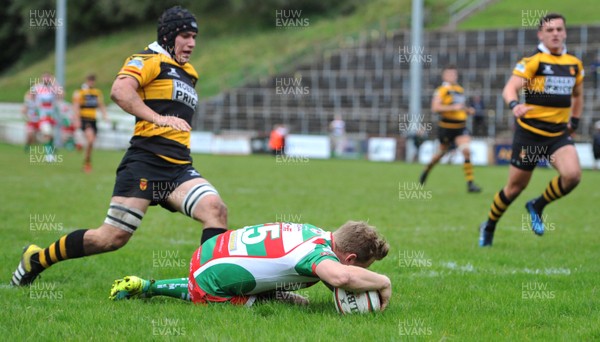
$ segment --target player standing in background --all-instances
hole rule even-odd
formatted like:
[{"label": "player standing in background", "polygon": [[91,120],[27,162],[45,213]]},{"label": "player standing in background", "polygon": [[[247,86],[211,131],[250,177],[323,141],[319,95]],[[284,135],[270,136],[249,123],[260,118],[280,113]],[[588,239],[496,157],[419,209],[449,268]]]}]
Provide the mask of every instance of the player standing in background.
[{"label": "player standing in background", "polygon": [[344,153],[346,145],[346,124],[342,118],[341,114],[336,114],[331,122],[329,126],[331,134],[331,139],[333,150],[336,156],[340,156]]},{"label": "player standing in background", "polygon": [[25,108],[23,109],[28,115],[27,129],[28,137],[27,145],[31,145],[35,140],[35,135],[38,130],[41,134],[40,141],[44,146],[45,161],[50,162],[55,162],[54,129],[59,119],[59,102],[62,98],[62,88],[56,82],[53,76],[50,73],[46,72],[42,74],[40,82],[33,85],[25,97]]},{"label": "player standing in background", "polygon": [[76,131],[75,126],[75,121],[73,109],[71,104],[65,101],[61,101],[59,107],[61,128],[61,132],[62,146],[68,150],[74,150],[77,146],[75,134]]},{"label": "player standing in background", "polygon": [[81,89],[76,90],[73,95],[73,105],[75,117],[75,125],[81,129],[84,133],[87,141],[87,145],[85,151],[84,164],[83,168],[84,172],[88,173],[92,171],[91,160],[91,156],[97,133],[97,126],[96,121],[97,109],[100,109],[104,121],[108,121],[108,117],[101,90],[95,87],[96,76],[91,74],[86,77],[86,82],[82,84]]},{"label": "player standing in background", "polygon": [[190,152],[190,124],[195,111],[198,96],[194,89],[198,76],[193,66],[188,62],[195,46],[195,39],[198,31],[195,17],[187,10],[178,6],[165,10],[159,19],[157,33],[158,39],[141,52],[127,58],[112,87],[111,98],[123,109],[137,118],[130,145],[117,170],[116,180],[108,212],[104,223],[96,229],[80,229],[63,236],[45,249],[32,244],[25,247],[19,266],[13,274],[11,283],[16,286],[30,285],[40,273],[57,262],[117,250],[126,244],[140,224],[149,206],[158,204],[173,212],[178,211],[202,223],[204,227],[201,241],[225,232],[227,225],[227,209],[215,188],[193,167]]},{"label": "player standing in background", "polygon": [[431,105],[432,112],[439,113],[440,117],[438,132],[440,143],[440,150],[433,158],[422,173],[420,177],[420,183],[424,184],[428,175],[432,169],[448,151],[457,147],[463,153],[464,159],[464,172],[467,183],[467,190],[470,194],[482,191],[474,182],[473,168],[470,159],[470,150],[469,146],[471,139],[466,125],[467,115],[475,112],[473,108],[466,106],[466,98],[464,94],[464,90],[458,83],[458,72],[456,66],[450,65],[444,68],[442,72],[442,85],[436,89]]},{"label": "player standing in background", "polygon": [[192,256],[189,277],[156,281],[130,276],[114,281],[109,299],[123,299],[141,295],[147,297],[164,295],[193,301],[201,304],[222,302],[250,306],[257,299],[280,299],[298,304],[308,304],[308,300],[300,295],[286,292],[312,286],[321,280],[333,287],[362,292],[377,289],[381,295],[382,311],[388,305],[391,294],[391,283],[388,277],[365,269],[375,261],[383,259],[388,254],[389,246],[373,227],[363,222],[349,221],[332,233],[309,224],[285,223],[272,223],[246,227],[225,233],[206,241]]},{"label": "player standing in background", "polygon": [[[535,54],[518,62],[503,91],[503,97],[515,116],[517,124],[514,136],[508,182],[494,197],[487,221],[481,224],[479,246],[491,246],[497,222],[508,207],[528,184],[536,165],[541,161],[549,161],[560,175],[554,177],[540,196],[526,203],[526,208],[531,220],[531,227],[534,233],[541,236],[545,229],[542,217],[542,212],[546,205],[566,195],[574,189],[580,181],[581,169],[571,135],[577,128],[583,108],[583,84],[584,72],[582,62],[574,56],[567,53],[566,42],[566,20],[561,14],[551,13],[540,19],[537,35],[540,43]],[[525,87],[525,103],[519,103],[519,91]]]}]

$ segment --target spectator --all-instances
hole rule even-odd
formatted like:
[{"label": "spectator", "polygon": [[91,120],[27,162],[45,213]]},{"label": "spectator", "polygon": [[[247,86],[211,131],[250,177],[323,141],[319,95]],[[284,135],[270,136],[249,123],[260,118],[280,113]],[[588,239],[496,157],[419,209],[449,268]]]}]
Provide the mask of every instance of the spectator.
[{"label": "spectator", "polygon": [[598,84],[600,81],[600,53],[593,64],[592,62],[591,68],[591,72],[593,75],[594,85],[594,89],[597,90],[598,90]]},{"label": "spectator", "polygon": [[594,169],[597,169],[598,165],[598,163],[600,160],[600,120],[595,123],[594,128],[595,126],[595,131],[593,135],[593,150],[595,162],[594,163]]},{"label": "spectator", "polygon": [[273,155],[281,155],[285,154],[285,138],[288,132],[288,130],[285,125],[281,124],[275,124],[270,134],[269,143],[269,147]]},{"label": "spectator", "polygon": [[346,144],[346,134],[345,123],[340,114],[336,114],[330,124],[329,127],[331,133],[331,137],[332,145],[335,156],[339,156],[343,154],[345,150]]},{"label": "spectator", "polygon": [[474,108],[473,134],[476,136],[486,136],[485,129],[485,108],[484,103],[480,95],[475,95],[469,99],[469,103],[468,106]]}]

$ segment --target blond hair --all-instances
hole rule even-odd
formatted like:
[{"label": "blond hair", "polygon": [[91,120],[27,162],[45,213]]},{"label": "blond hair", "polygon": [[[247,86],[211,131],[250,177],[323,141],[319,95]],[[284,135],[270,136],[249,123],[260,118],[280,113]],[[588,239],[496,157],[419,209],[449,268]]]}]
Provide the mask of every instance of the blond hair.
[{"label": "blond hair", "polygon": [[335,248],[341,252],[346,253],[353,253],[357,255],[357,262],[366,262],[372,259],[379,260],[383,259],[387,254],[389,250],[389,245],[385,240],[375,229],[375,227],[369,225],[365,222],[361,221],[348,221],[333,233]]}]

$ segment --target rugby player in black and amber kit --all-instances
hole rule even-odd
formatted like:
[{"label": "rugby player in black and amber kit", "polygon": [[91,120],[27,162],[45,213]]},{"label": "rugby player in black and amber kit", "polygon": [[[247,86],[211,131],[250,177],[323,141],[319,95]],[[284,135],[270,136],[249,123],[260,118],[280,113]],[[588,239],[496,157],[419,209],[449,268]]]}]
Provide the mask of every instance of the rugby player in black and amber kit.
[{"label": "rugby player in black and amber kit", "polygon": [[[580,181],[581,169],[571,135],[577,128],[583,107],[583,82],[584,72],[581,60],[568,53],[564,43],[566,38],[566,21],[563,15],[552,13],[540,19],[537,36],[540,42],[536,53],[519,61],[503,91],[503,98],[515,116],[517,123],[513,141],[511,162],[507,184],[495,195],[486,221],[480,227],[479,245],[483,247],[492,245],[496,224],[508,207],[528,185],[535,167],[541,162],[549,162],[560,174],[554,177],[540,196],[527,202],[526,207],[533,232],[541,237],[545,229],[542,213],[546,205],[566,195],[574,189]],[[524,89],[525,103],[518,103],[520,89]]]},{"label": "rugby player in black and amber kit", "polygon": [[467,192],[472,193],[476,193],[481,192],[481,188],[474,183],[473,167],[470,160],[471,155],[469,146],[471,140],[469,131],[466,126],[467,116],[475,113],[474,108],[467,106],[463,88],[458,83],[458,73],[457,68],[453,65],[448,65],[442,71],[443,84],[437,88],[431,103],[431,108],[432,112],[439,113],[440,117],[438,131],[440,146],[440,150],[432,159],[420,175],[419,183],[424,184],[430,172],[446,153],[455,148],[457,148],[462,152],[464,159],[463,169],[467,186]]},{"label": "rugby player in black and amber kit", "polygon": [[157,204],[173,212],[178,211],[202,223],[204,227],[201,242],[226,231],[227,223],[227,209],[215,188],[203,178],[193,166],[190,154],[190,126],[198,98],[194,88],[198,77],[197,72],[188,62],[195,45],[195,38],[198,31],[196,20],[190,12],[180,7],[173,7],[165,11],[159,19],[157,41],[151,44],[143,51],[127,58],[112,87],[111,97],[122,109],[136,117],[135,129],[129,147],[117,169],[115,186],[106,218],[101,226],[95,229],[82,229],[69,233],[44,249],[32,244],[25,247],[19,266],[13,274],[11,283],[16,286],[31,284],[40,273],[53,264],[62,261],[116,250],[125,245],[139,226],[149,206]]}]

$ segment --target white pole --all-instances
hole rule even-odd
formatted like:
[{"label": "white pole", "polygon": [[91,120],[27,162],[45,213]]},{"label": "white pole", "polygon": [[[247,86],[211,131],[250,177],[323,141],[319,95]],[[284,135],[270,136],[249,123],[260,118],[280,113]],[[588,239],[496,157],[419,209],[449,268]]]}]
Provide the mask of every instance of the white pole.
[{"label": "white pole", "polygon": [[56,14],[57,24],[55,38],[55,74],[56,80],[59,85],[64,86],[65,76],[64,68],[65,64],[66,36],[66,28],[67,24],[66,19],[67,15],[66,10],[66,0],[57,0],[57,16]]},{"label": "white pole", "polygon": [[[66,0],[57,0],[56,11],[56,23],[55,46],[55,79],[57,84],[62,92],[62,96],[66,99],[65,88],[65,61],[66,39],[66,29],[67,24],[66,19],[67,15],[66,10]],[[57,111],[59,123],[55,126],[54,143],[56,147],[62,147],[60,116],[60,108],[57,108]]]},{"label": "white pole", "polygon": [[[413,118],[420,118],[422,114],[421,112],[422,74],[422,66],[421,61],[417,58],[411,58],[410,69],[410,87],[409,110],[410,116]],[[413,0],[412,3],[411,38],[412,49],[419,49],[422,45],[423,15],[423,0]]]}]

